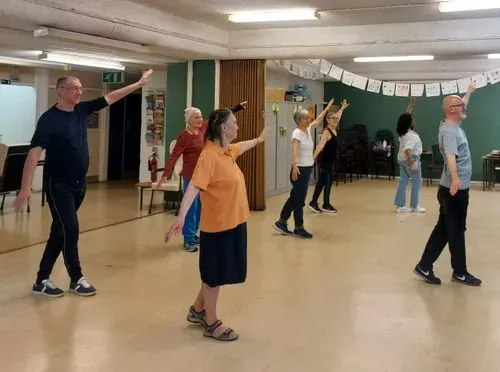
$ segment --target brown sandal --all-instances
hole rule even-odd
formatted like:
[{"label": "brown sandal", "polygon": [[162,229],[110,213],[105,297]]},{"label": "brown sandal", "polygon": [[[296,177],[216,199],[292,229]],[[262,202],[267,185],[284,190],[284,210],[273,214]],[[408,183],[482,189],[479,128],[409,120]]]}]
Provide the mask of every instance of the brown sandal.
[{"label": "brown sandal", "polygon": [[204,331],[203,333],[205,337],[209,337],[214,338],[220,341],[233,341],[238,339],[239,335],[230,328],[225,329],[221,334],[217,335],[214,334],[214,331],[218,328],[223,324],[222,321],[218,320],[217,321],[212,324],[213,325],[209,325],[204,321],[203,320]]}]

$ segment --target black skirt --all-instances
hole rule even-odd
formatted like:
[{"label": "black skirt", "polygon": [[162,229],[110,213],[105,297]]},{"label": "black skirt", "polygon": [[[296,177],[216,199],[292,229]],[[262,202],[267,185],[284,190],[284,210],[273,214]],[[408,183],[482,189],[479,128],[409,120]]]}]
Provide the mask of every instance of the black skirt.
[{"label": "black skirt", "polygon": [[200,243],[199,266],[202,282],[212,287],[214,287],[231,284],[245,283],[247,270],[247,227],[245,222],[232,229],[215,233],[200,232]]}]

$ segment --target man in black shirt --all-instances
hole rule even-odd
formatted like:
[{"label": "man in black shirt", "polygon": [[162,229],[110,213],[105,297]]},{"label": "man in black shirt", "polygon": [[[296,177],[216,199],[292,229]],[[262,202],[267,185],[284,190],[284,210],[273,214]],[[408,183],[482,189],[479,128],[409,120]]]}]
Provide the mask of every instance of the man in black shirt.
[{"label": "man in black shirt", "polygon": [[50,233],[40,265],[36,281],[32,289],[33,293],[53,297],[63,296],[64,292],[52,283],[49,278],[58,256],[62,252],[66,268],[70,277],[69,291],[82,296],[90,296],[96,294],[96,290],[83,275],[79,260],[78,248],[79,228],[77,212],[83,201],[86,189],[86,177],[89,165],[89,153],[87,139],[87,121],[90,115],[118,101],[150,81],[153,70],[147,70],[138,82],[109,93],[102,97],[88,102],[80,102],[83,90],[79,79],[71,76],[59,78],[56,85],[58,102],[41,116],[31,142],[31,148],[24,166],[21,190],[15,202],[15,210],[19,213],[30,196],[33,173],[43,150],[47,151],[44,175],[44,181],[48,202],[53,220]]}]

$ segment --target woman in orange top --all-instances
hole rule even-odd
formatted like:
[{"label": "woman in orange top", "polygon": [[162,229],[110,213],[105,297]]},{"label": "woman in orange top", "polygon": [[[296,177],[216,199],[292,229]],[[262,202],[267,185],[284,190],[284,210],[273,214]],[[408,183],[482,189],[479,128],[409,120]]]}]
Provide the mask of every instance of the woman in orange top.
[{"label": "woman in orange top", "polygon": [[210,114],[205,138],[206,144],[199,158],[188,188],[183,198],[178,216],[165,236],[166,241],[182,230],[186,214],[199,193],[202,202],[199,267],[201,276],[202,286],[195,302],[189,310],[187,321],[203,325],[205,336],[224,341],[232,341],[238,338],[238,334],[218,320],[216,312],[217,300],[220,286],[224,285],[242,283],[246,280],[247,262],[247,232],[246,223],[250,214],[244,176],[236,162],[237,157],[265,140],[267,128],[263,130],[259,137],[251,140],[230,144],[237,137],[238,127],[234,114],[228,109],[219,109]]}]

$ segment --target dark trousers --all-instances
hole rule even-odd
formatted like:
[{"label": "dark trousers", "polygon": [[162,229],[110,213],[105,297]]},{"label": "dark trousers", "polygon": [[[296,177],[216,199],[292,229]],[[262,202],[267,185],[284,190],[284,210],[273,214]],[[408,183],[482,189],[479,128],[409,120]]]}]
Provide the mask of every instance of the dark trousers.
[{"label": "dark trousers", "polygon": [[312,201],[315,204],[317,204],[321,191],[323,191],[323,205],[325,206],[330,205],[330,193],[332,185],[333,180],[334,170],[335,164],[331,163],[324,163],[320,165],[320,175],[313,194]]},{"label": "dark trousers", "polygon": [[298,167],[300,173],[294,182],[291,177],[292,173],[290,171],[290,180],[292,184],[292,189],[289,197],[282,209],[280,216],[281,221],[287,221],[291,216],[292,212],[293,212],[295,224],[295,228],[302,228],[304,223],[303,218],[303,208],[305,204],[310,177],[313,167]]},{"label": "dark trousers", "polygon": [[439,219],[430,236],[419,264],[423,270],[432,269],[433,264],[439,257],[448,242],[451,256],[451,265],[454,272],[458,275],[462,275],[467,272],[466,263],[465,238],[467,212],[469,200],[469,189],[459,190],[455,196],[450,195],[450,189],[440,186],[438,190],[437,196],[440,206]]},{"label": "dark trousers", "polygon": [[53,221],[51,227],[50,235],[48,240],[41,260],[37,278],[37,283],[49,278],[55,263],[60,253],[62,252],[66,268],[72,282],[77,282],[82,276],[82,272],[80,264],[78,250],[79,228],[79,224],[77,212],[84,199],[86,190],[86,184],[84,181],[66,180],[56,180],[49,178],[46,183],[47,200],[52,216]]}]

